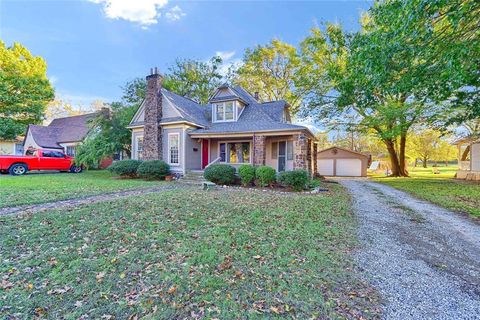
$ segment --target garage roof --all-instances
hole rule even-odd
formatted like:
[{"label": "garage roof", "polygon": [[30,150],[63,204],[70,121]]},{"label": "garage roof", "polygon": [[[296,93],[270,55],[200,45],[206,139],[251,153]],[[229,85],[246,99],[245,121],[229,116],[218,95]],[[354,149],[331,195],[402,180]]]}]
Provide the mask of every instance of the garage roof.
[{"label": "garage roof", "polygon": [[318,150],[317,154],[319,153],[323,153],[328,151],[331,150],[337,149],[350,153],[363,157],[367,158],[370,156],[359,152],[358,152],[348,149],[342,147],[334,146],[333,146],[319,151]]}]

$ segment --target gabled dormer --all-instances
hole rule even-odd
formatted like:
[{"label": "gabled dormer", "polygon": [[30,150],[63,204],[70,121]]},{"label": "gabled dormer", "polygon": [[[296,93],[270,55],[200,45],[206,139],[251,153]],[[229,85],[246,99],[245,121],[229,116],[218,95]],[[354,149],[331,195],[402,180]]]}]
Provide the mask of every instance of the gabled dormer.
[{"label": "gabled dormer", "polygon": [[247,104],[248,104],[237,92],[226,84],[224,84],[215,91],[214,95],[210,98],[209,102],[212,108],[212,123],[227,122],[234,122],[238,120]]}]

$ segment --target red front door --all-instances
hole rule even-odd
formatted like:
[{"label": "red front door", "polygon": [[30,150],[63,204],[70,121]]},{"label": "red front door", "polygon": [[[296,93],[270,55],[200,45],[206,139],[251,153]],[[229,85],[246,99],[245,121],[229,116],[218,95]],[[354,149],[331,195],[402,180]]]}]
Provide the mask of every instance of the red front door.
[{"label": "red front door", "polygon": [[202,169],[203,169],[208,165],[209,161],[209,142],[207,139],[203,139],[202,142]]}]

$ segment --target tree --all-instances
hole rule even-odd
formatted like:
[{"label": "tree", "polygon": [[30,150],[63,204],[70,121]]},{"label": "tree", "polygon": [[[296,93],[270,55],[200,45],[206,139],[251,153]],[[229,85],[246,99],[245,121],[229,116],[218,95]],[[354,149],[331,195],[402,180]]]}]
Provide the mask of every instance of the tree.
[{"label": "tree", "polygon": [[[308,89],[307,102],[310,111],[322,118],[329,118],[341,122],[345,117],[353,114],[359,116],[355,127],[364,132],[372,131],[385,144],[390,158],[393,176],[408,176],[405,153],[408,130],[415,124],[433,114],[433,108],[417,99],[418,90],[414,78],[415,57],[403,51],[398,43],[390,42],[390,34],[367,19],[362,32],[351,34],[343,32],[340,26],[328,25],[324,33],[318,29],[313,29],[312,33],[302,44],[303,62],[308,70],[315,70],[315,77],[322,82],[320,89],[309,82],[298,84]],[[333,93],[329,96],[322,94],[326,85],[330,85]]]},{"label": "tree", "polygon": [[223,60],[219,57],[212,57],[209,62],[198,61],[189,59],[181,60],[177,60],[174,65],[169,68],[167,74],[165,74],[163,82],[163,87],[182,96],[188,97],[202,104],[207,104],[210,97],[213,93],[215,89],[219,87],[222,81],[222,76],[220,73],[220,68]]},{"label": "tree", "polygon": [[442,161],[444,162],[447,167],[449,163],[449,161],[456,160],[457,158],[457,148],[447,141],[445,140],[440,140],[435,156],[435,160],[438,161]]},{"label": "tree", "polygon": [[444,123],[460,123],[467,119],[472,119],[480,117],[480,79],[479,75],[480,67],[480,2],[475,0],[389,0],[378,3],[369,11],[376,25],[385,30],[393,43],[397,43],[404,53],[410,52],[415,58],[415,79],[421,91],[421,95],[431,102],[444,105],[445,114]]},{"label": "tree", "polygon": [[270,43],[264,46],[258,46],[253,49],[247,49],[243,60],[243,64],[237,71],[237,78],[233,81],[237,84],[240,85],[250,92],[259,92],[260,99],[264,101],[281,100],[286,100],[292,107],[292,112],[296,114],[302,101],[302,92],[295,85],[295,78],[301,74],[300,63],[301,61],[296,48],[289,44],[273,39]]},{"label": "tree", "polygon": [[409,136],[408,150],[409,150],[415,159],[415,163],[419,159],[421,159],[424,168],[427,168],[427,164],[429,160],[436,157],[440,143],[440,133],[431,129],[426,129],[422,130],[416,130],[412,132]]},{"label": "tree", "polygon": [[8,47],[0,40],[0,138],[7,139],[12,139],[21,134],[25,133],[28,124],[39,124],[43,119],[46,106],[49,101],[53,99],[54,95],[54,91],[46,75],[46,64],[43,58],[37,56],[33,56],[25,47],[18,43],[14,43],[12,47]]},{"label": "tree", "polygon": [[115,153],[124,151],[129,156],[131,152],[131,133],[127,126],[143,100],[145,98],[144,81],[135,78],[133,81],[129,81],[123,88],[122,102],[114,102],[109,105],[109,111],[108,115],[101,113],[90,123],[91,129],[89,133],[82,144],[78,147],[75,162],[90,167],[96,167],[102,159],[111,156]]},{"label": "tree", "polygon": [[45,112],[45,121],[48,125],[53,119],[58,118],[72,116],[79,115],[83,113],[81,110],[76,109],[69,103],[65,102],[61,100],[55,100],[47,104],[47,106]]}]

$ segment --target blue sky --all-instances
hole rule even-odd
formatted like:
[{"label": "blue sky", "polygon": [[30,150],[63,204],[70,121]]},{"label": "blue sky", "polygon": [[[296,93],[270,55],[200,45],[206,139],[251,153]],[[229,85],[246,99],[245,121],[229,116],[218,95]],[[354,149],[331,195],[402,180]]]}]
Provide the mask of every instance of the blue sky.
[{"label": "blue sky", "polygon": [[359,15],[371,5],[372,1],[311,1],[307,2],[291,1],[200,1],[177,2],[165,0],[71,0],[44,1],[0,0],[0,39],[8,45],[18,41],[27,47],[33,54],[42,56],[48,63],[48,75],[55,87],[57,96],[76,105],[88,106],[95,99],[110,101],[118,100],[121,95],[120,86],[132,78],[145,76],[151,67],[158,66],[162,72],[178,58],[192,58],[206,60],[220,52],[228,63],[238,61],[246,48],[267,43],[272,37],[297,45],[308,33],[310,28],[328,21],[341,23],[349,30],[357,29]]}]

